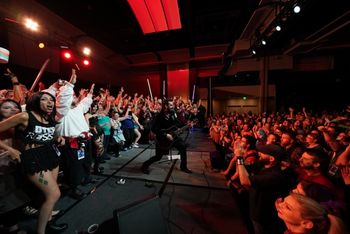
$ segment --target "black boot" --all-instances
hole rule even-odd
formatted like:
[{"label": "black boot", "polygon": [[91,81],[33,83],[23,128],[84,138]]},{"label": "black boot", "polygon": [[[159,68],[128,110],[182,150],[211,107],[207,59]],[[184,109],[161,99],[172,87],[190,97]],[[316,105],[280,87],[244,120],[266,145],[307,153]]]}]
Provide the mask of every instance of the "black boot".
[{"label": "black boot", "polygon": [[181,167],[181,171],[182,171],[189,174],[193,172],[192,171],[186,167]]},{"label": "black boot", "polygon": [[46,228],[46,233],[60,233],[64,231],[68,228],[68,224],[64,223],[60,224],[57,224],[52,221],[49,221]]},{"label": "black boot", "polygon": [[146,174],[150,174],[150,169],[149,171],[148,165],[147,167],[144,163],[141,168],[142,173]]},{"label": "black boot", "polygon": [[84,193],[79,189],[75,187],[76,188],[71,188],[73,189],[69,192],[68,193],[69,196],[77,200],[80,200],[86,197],[87,195]]}]

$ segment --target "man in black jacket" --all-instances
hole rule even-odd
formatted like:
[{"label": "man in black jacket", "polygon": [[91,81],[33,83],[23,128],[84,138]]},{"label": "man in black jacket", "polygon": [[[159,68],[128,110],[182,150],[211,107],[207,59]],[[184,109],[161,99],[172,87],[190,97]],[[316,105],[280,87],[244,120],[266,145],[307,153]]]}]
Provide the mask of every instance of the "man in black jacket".
[{"label": "man in black jacket", "polygon": [[162,156],[168,154],[170,148],[173,147],[179,151],[181,159],[180,168],[182,172],[189,173],[193,172],[187,168],[187,156],[186,145],[184,141],[177,133],[177,131],[187,127],[184,123],[179,122],[176,114],[173,101],[164,100],[161,112],[155,117],[152,127],[152,131],[156,134],[156,155],[144,162],[141,169],[144,174],[149,174],[149,166],[153,163],[157,161],[161,160]]},{"label": "man in black jacket", "polygon": [[249,198],[249,214],[254,227],[255,234],[283,233],[284,225],[278,217],[276,208],[274,204],[277,198],[286,196],[288,193],[288,185],[285,174],[281,169],[280,162],[284,152],[281,146],[273,144],[268,144],[266,145],[260,145],[256,148],[259,153],[259,162],[262,167],[260,171],[249,174],[242,158],[237,159],[237,168],[239,175],[240,182],[244,187],[248,188]]}]

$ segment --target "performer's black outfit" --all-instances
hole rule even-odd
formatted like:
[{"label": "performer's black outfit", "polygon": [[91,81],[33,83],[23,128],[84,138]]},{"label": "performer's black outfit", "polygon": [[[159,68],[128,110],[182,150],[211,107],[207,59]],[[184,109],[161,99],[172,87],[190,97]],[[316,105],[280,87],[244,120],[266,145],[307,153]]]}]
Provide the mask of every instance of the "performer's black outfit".
[{"label": "performer's black outfit", "polygon": [[[187,156],[186,145],[183,139],[179,136],[175,136],[171,134],[175,129],[185,126],[178,121],[176,113],[173,110],[163,106],[163,110],[155,117],[151,130],[156,134],[156,155],[152,157],[148,160],[144,162],[141,168],[144,174],[149,174],[148,167],[153,163],[157,161],[161,160],[162,156],[168,154],[171,147],[176,148],[179,152],[181,157],[181,161],[180,166],[181,171],[188,173],[193,173],[187,167]],[[167,138],[167,134],[170,134],[175,138],[171,141]]]}]

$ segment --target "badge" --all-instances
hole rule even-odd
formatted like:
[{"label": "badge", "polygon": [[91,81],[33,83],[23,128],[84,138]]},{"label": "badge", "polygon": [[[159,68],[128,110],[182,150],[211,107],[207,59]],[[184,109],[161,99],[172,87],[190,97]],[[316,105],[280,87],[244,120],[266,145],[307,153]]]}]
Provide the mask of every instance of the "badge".
[{"label": "badge", "polygon": [[84,158],[85,158],[85,151],[80,149],[78,150],[77,151],[78,160],[80,160]]}]

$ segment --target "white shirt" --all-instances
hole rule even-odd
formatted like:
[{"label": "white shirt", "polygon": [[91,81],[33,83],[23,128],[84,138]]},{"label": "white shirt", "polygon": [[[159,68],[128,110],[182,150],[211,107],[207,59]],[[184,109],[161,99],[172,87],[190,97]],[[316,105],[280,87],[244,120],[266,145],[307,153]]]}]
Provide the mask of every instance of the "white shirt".
[{"label": "white shirt", "polygon": [[92,95],[88,94],[85,98],[81,100],[77,106],[73,108],[71,107],[73,99],[73,87],[75,86],[69,83],[67,83],[60,88],[57,98],[56,103],[56,111],[57,109],[56,120],[59,122],[56,125],[56,134],[59,136],[71,137],[75,137],[79,136],[83,132],[89,131],[89,126],[84,116],[84,115],[89,109],[92,103]]}]

